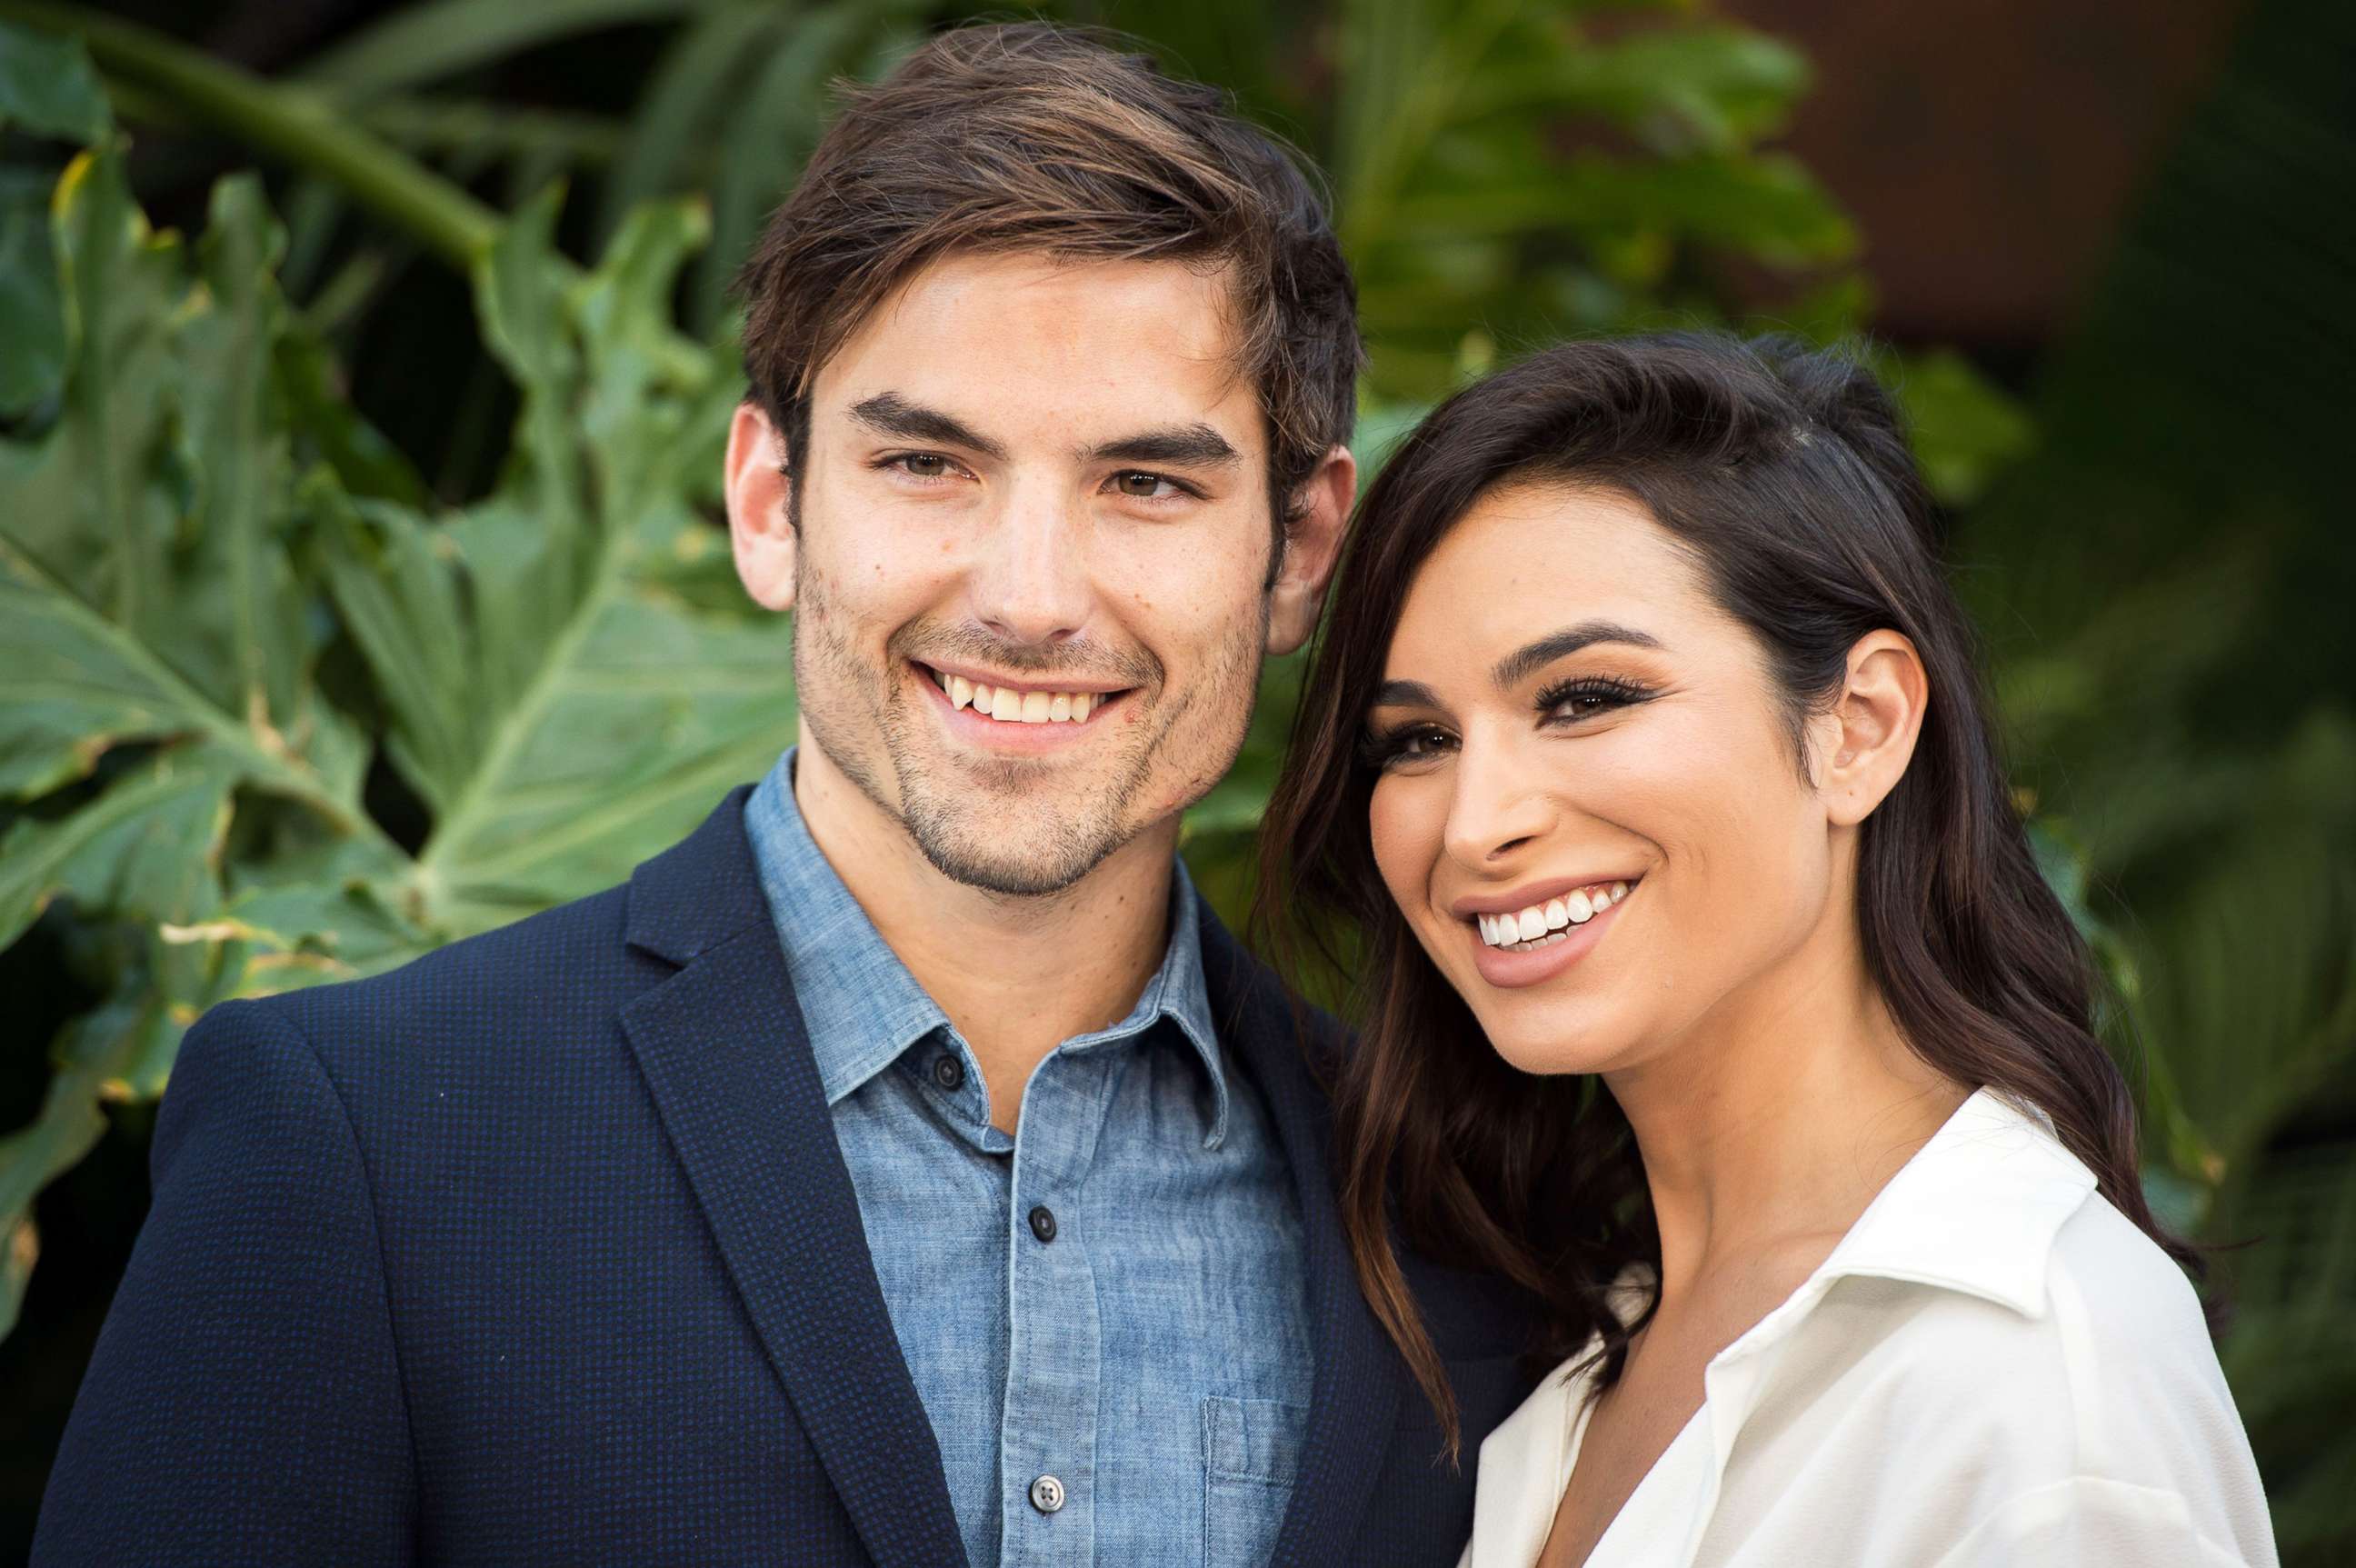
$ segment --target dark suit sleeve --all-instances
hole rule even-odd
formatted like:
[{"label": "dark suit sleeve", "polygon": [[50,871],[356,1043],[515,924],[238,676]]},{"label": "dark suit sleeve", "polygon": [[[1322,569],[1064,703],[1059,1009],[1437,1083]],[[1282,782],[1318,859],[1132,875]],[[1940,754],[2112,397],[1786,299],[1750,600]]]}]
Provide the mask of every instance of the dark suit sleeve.
[{"label": "dark suit sleeve", "polygon": [[87,1564],[403,1564],[412,1562],[413,1456],[369,1176],[346,1105],[309,1042],[275,1003],[230,1003],[210,1012],[187,1034],[159,1114],[152,1157],[155,1200],[94,1352],[48,1483],[31,1561],[38,1568]]}]

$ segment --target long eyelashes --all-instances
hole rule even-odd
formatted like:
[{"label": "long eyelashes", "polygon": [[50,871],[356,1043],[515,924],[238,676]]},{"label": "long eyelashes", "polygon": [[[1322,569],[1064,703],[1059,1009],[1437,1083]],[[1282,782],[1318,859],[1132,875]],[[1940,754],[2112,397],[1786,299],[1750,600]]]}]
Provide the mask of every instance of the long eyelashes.
[{"label": "long eyelashes", "polygon": [[[1614,676],[1584,676],[1556,683],[1539,692],[1533,705],[1539,723],[1558,728],[1650,700],[1656,693],[1650,687]],[[1426,720],[1412,720],[1385,729],[1369,731],[1362,736],[1355,748],[1360,767],[1377,771],[1436,756],[1455,744],[1455,737],[1443,727]]]},{"label": "long eyelashes", "polygon": [[1535,703],[1543,717],[1575,721],[1646,701],[1654,694],[1651,689],[1614,676],[1587,676],[1567,681],[1547,688],[1539,693]]},{"label": "long eyelashes", "polygon": [[1363,768],[1378,772],[1398,762],[1419,758],[1434,753],[1410,750],[1420,739],[1442,744],[1449,738],[1437,726],[1423,723],[1410,723],[1361,736],[1357,746],[1357,760]]}]

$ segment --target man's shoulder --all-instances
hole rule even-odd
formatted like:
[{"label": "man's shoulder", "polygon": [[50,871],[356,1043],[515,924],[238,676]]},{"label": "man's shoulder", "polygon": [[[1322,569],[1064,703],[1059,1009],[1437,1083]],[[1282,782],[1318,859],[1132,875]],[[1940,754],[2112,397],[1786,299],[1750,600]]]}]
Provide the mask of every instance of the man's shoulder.
[{"label": "man's shoulder", "polygon": [[676,971],[678,965],[764,914],[742,837],[742,788],[731,792],[693,832],[641,864],[628,880],[448,943],[380,974],[281,993],[267,1004],[327,1055],[392,1035],[412,1048],[425,1043],[469,1038],[530,1039],[610,1016],[632,997]]},{"label": "man's shoulder", "polygon": [[1284,1043],[1320,1088],[1329,1084],[1351,1037],[1345,1024],[1290,989],[1279,972],[1228,929],[1206,899],[1197,910],[1205,984],[1215,1026],[1232,1042],[1239,1034]]},{"label": "man's shoulder", "polygon": [[629,950],[624,936],[629,891],[625,883],[443,946],[380,974],[282,993],[270,1004],[326,1049],[336,1041],[380,1026],[393,1026],[409,1035],[480,1029],[517,1016],[550,1017],[612,1004],[616,993],[637,989],[651,972],[666,968]]}]

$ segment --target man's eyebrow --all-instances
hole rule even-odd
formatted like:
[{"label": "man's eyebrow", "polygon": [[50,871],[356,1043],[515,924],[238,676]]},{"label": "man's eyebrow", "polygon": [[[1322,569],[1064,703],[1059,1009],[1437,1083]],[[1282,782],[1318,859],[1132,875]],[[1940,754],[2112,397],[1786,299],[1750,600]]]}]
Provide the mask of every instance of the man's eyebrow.
[{"label": "man's eyebrow", "polygon": [[1370,707],[1400,706],[1419,706],[1438,708],[1442,705],[1433,689],[1419,682],[1401,680],[1386,681],[1377,690]]},{"label": "man's eyebrow", "polygon": [[1002,459],[1006,455],[1003,446],[978,434],[950,414],[909,403],[894,392],[885,392],[862,400],[848,409],[850,418],[879,434],[901,439],[958,446],[995,459]]},{"label": "man's eyebrow", "polygon": [[1587,647],[1601,643],[1616,643],[1657,650],[1664,645],[1651,634],[1613,622],[1593,619],[1568,628],[1527,644],[1501,659],[1492,670],[1492,681],[1500,690],[1510,689],[1546,665]]},{"label": "man's eyebrow", "polygon": [[1226,467],[1241,463],[1241,454],[1212,426],[1199,424],[1147,431],[1094,446],[1083,453],[1084,460],[1162,464],[1197,467]]}]

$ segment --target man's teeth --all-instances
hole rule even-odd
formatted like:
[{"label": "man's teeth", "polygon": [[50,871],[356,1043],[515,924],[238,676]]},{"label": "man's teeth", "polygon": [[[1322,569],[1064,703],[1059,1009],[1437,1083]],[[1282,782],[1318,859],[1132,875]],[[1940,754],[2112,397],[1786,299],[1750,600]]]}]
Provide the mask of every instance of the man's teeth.
[{"label": "man's teeth", "polygon": [[1482,939],[1488,946],[1513,950],[1530,950],[1563,940],[1567,927],[1582,924],[1626,897],[1631,886],[1622,880],[1576,890],[1566,896],[1515,912],[1475,916]]},{"label": "man's teeth", "polygon": [[972,707],[977,714],[1003,722],[1033,724],[1082,722],[1103,698],[1097,693],[1021,692],[973,682],[961,676],[934,672],[934,678],[949,697],[955,708]]}]

